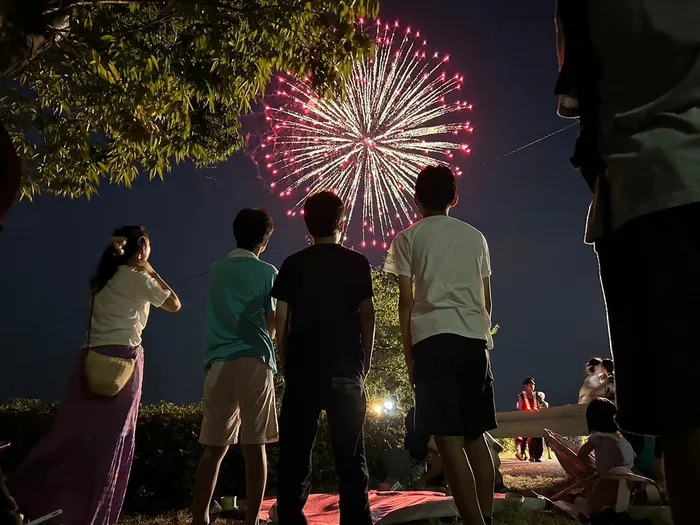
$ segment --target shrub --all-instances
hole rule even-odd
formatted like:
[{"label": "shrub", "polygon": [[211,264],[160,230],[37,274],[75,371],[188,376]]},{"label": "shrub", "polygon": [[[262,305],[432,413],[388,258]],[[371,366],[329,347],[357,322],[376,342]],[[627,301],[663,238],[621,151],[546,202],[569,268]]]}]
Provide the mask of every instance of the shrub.
[{"label": "shrub", "polygon": [[[137,427],[136,450],[124,511],[128,513],[134,512],[151,514],[189,507],[191,500],[195,470],[203,448],[197,443],[201,420],[201,404],[180,406],[168,403],[158,405],[142,406]],[[56,406],[33,400],[13,400],[0,407],[0,438],[12,441],[12,447],[1,455],[3,468],[11,475],[31,449],[50,430]],[[402,416],[378,418],[368,413],[365,429],[368,464],[371,472],[377,472],[381,451],[402,446],[404,430]],[[313,457],[313,478],[316,488],[332,488],[335,484],[334,464],[326,420],[322,417]],[[245,498],[244,463],[239,450],[235,446],[229,453],[222,467],[217,491],[218,495],[235,495]],[[270,493],[274,492],[278,454],[277,445],[270,445],[268,451]]]}]

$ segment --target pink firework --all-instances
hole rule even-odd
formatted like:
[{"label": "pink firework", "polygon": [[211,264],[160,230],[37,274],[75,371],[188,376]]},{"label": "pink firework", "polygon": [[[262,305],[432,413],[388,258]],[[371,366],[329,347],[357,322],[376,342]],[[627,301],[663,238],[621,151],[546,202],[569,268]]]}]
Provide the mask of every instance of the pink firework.
[{"label": "pink firework", "polygon": [[287,216],[301,215],[304,201],[311,193],[331,188],[348,204],[347,229],[358,219],[362,225],[361,247],[371,246],[386,249],[393,234],[417,219],[412,203],[416,175],[424,167],[438,162],[450,165],[458,176],[462,171],[453,163],[457,154],[469,155],[471,150],[462,137],[473,133],[473,124],[463,119],[464,112],[472,111],[472,104],[459,98],[464,79],[461,74],[447,73],[450,56],[428,50],[427,40],[409,27],[401,29],[398,22],[366,24],[361,21],[365,31],[375,34],[377,46],[375,55],[355,62],[343,96],[339,98],[325,98],[313,90],[308,79],[296,79],[286,75],[278,76],[279,88],[264,109],[270,131],[263,139],[260,150],[273,181],[269,184],[282,198],[292,201]]}]

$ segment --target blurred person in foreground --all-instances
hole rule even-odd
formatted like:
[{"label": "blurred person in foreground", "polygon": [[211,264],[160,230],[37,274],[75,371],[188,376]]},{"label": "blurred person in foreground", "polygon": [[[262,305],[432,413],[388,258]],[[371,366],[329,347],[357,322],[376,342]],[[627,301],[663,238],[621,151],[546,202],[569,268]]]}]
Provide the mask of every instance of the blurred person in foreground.
[{"label": "blurred person in foreground", "polygon": [[462,520],[469,525],[491,525],[494,485],[494,465],[484,433],[497,427],[489,350],[493,345],[491,330],[491,270],[488,246],[484,235],[472,226],[449,216],[449,210],[458,203],[454,173],[446,166],[428,166],[418,175],[415,188],[415,202],[422,219],[397,235],[391,245],[384,270],[399,277],[399,314],[405,357],[410,379],[415,388],[416,406],[416,426],[433,437],[443,463],[446,478]]},{"label": "blurred person in foreground", "polygon": [[[700,373],[696,320],[700,315],[700,86],[700,3],[696,0],[592,0],[586,1],[558,0],[557,15],[560,73],[556,88],[561,116],[580,119],[581,127],[573,159],[594,194],[588,218],[586,241],[595,245],[607,308],[611,345],[615,360],[617,420],[624,432],[660,437],[664,440],[666,479],[675,525],[688,525],[698,523],[694,479],[700,478],[700,406],[696,401],[696,379]],[[648,363],[654,363],[655,394],[650,396]]]},{"label": "blurred person in foreground", "polygon": [[345,224],[345,207],[341,199],[331,191],[322,191],[311,196],[304,202],[304,219],[314,244],[284,260],[270,295],[277,300],[276,324],[279,358],[284,372],[285,388],[280,411],[277,513],[280,525],[307,525],[303,510],[310,491],[311,457],[322,410],[326,412],[339,482],[340,525],[372,525],[368,496],[369,479],[365,455],[363,428],[366,412],[365,380],[370,369],[375,333],[375,317],[373,284],[370,264],[365,256],[341,245]]}]

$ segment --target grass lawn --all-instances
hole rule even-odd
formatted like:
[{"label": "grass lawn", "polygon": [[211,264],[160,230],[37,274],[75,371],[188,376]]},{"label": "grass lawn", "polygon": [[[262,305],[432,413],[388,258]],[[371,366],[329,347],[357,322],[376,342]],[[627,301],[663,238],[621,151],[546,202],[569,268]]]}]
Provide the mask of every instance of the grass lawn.
[{"label": "grass lawn", "polygon": [[[512,491],[519,492],[526,496],[535,492],[545,495],[550,495],[555,493],[560,485],[566,480],[566,476],[555,461],[549,461],[539,464],[522,463],[510,460],[504,460],[501,468],[506,486]],[[576,525],[576,521],[561,513],[553,511],[542,512],[519,512],[497,515],[494,520],[497,525]],[[136,516],[123,518],[118,525],[190,525],[190,521],[186,512],[176,512],[171,514],[154,517],[146,517]],[[425,522],[418,524],[413,522],[417,525],[435,525],[440,522]],[[219,519],[216,524],[223,525],[228,522]],[[238,522],[233,525],[242,525]]]}]

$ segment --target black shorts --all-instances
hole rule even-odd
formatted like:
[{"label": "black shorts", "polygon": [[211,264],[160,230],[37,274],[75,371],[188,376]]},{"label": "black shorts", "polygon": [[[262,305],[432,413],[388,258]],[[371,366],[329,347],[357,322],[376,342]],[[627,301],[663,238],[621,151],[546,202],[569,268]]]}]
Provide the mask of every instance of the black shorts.
[{"label": "black shorts", "polygon": [[492,376],[489,356],[484,340],[472,339],[453,334],[440,334],[426,339],[414,345],[414,375],[416,406],[416,427],[422,431],[434,436],[461,436],[467,439],[476,439],[484,433],[497,427]]},{"label": "black shorts", "polygon": [[615,363],[616,389],[619,426],[628,432],[652,436],[662,436],[671,431],[700,429],[700,405],[697,401],[697,383],[700,374],[700,202],[650,214],[633,220],[595,244],[600,266],[600,273],[606,301],[612,350]]}]

